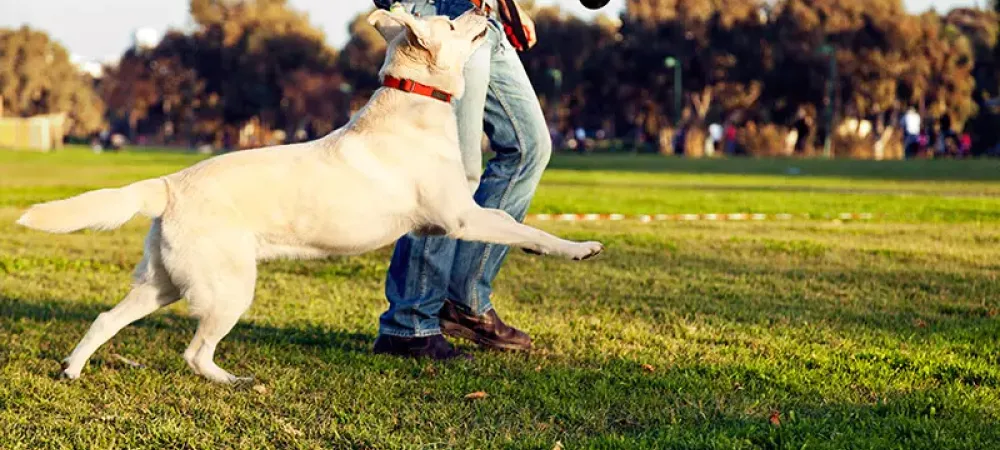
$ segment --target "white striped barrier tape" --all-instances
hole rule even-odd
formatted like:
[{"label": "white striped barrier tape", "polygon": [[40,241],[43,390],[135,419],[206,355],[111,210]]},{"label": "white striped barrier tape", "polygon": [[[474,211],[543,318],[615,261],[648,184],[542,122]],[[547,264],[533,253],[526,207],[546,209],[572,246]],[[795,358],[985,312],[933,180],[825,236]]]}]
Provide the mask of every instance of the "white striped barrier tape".
[{"label": "white striped barrier tape", "polygon": [[846,220],[872,220],[875,216],[870,213],[851,213],[827,214],[815,217],[807,213],[801,214],[791,214],[787,213],[769,214],[755,213],[751,214],[743,213],[719,214],[710,213],[706,214],[646,214],[636,215],[614,214],[592,214],[562,213],[564,214],[528,214],[526,220],[571,222],[614,221],[636,220],[643,223],[669,221],[749,221],[778,220],[785,221],[797,218],[807,219],[816,218]]}]

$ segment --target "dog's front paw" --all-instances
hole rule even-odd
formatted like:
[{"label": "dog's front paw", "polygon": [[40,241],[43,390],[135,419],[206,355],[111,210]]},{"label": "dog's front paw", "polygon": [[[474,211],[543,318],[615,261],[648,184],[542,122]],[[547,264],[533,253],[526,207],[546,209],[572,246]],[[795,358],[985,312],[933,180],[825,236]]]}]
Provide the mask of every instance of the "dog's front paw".
[{"label": "dog's front paw", "polygon": [[81,370],[71,368],[67,360],[61,363],[61,370],[58,377],[61,379],[72,380],[78,379],[81,375]]},{"label": "dog's front paw", "polygon": [[592,258],[604,251],[604,247],[601,243],[592,241],[580,243],[575,243],[573,249],[570,253],[573,260],[584,260]]}]

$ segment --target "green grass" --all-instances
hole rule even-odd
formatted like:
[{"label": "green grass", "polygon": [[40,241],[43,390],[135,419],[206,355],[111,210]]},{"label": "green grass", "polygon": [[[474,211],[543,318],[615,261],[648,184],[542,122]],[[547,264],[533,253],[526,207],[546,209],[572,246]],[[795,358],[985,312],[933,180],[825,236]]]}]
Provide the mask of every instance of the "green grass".
[{"label": "green grass", "polygon": [[[438,364],[375,356],[369,353],[384,302],[381,285],[390,252],[321,261],[268,263],[262,266],[255,305],[219,348],[218,362],[238,375],[254,375],[258,386],[215,386],[189,372],[180,356],[195,328],[181,303],[128,327],[96,354],[78,382],[57,380],[59,365],[97,315],[124,296],[147,223],[139,219],[114,232],[48,236],[11,225],[27,204],[169,172],[192,164],[198,157],[172,154],[91,154],[77,150],[52,155],[0,152],[0,443],[0,448],[551,448],[559,441],[566,448],[882,448],[983,449],[1000,447],[1000,300],[1000,174],[994,161],[874,162],[760,160],[690,161],[652,157],[556,157],[533,206],[533,212],[717,213],[744,212],[877,213],[880,219],[869,222],[804,221],[736,223],[537,223],[543,228],[572,238],[602,239],[609,251],[596,260],[577,264],[513,252],[497,281],[494,302],[505,319],[533,334],[536,349],[530,356],[476,352],[475,362]],[[115,355],[143,363],[144,369],[123,364]],[[484,400],[465,400],[475,390],[489,393]]]}]

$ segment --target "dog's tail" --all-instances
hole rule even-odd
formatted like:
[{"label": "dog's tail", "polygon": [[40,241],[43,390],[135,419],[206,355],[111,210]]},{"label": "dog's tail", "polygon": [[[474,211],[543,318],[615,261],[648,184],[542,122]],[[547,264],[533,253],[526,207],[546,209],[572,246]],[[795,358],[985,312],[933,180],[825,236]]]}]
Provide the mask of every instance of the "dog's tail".
[{"label": "dog's tail", "polygon": [[83,229],[108,230],[118,228],[138,213],[151,217],[158,217],[162,215],[167,206],[168,196],[166,182],[162,179],[149,179],[116,189],[103,189],[87,192],[71,198],[34,205],[18,219],[17,223],[30,228],[55,233],[67,233]]}]

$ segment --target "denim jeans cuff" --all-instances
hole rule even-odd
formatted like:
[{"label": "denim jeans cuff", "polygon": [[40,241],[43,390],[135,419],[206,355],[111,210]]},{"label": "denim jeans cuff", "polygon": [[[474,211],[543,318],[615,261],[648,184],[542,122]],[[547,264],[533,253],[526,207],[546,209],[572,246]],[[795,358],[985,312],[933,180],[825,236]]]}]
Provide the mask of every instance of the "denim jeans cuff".
[{"label": "denim jeans cuff", "polygon": [[415,338],[428,337],[442,334],[440,328],[421,329],[417,331],[394,328],[389,328],[382,326],[379,330],[379,335],[384,335],[407,338]]},{"label": "denim jeans cuff", "polygon": [[473,308],[469,303],[458,301],[450,300],[459,310],[466,314],[477,316],[481,316],[487,313],[494,308],[489,299],[478,304],[476,308]]},{"label": "denim jeans cuff", "polygon": [[489,312],[489,311],[494,309],[493,305],[488,301],[487,301],[480,305],[479,304],[479,309],[480,310],[476,311],[476,316],[480,316],[484,315]]}]

